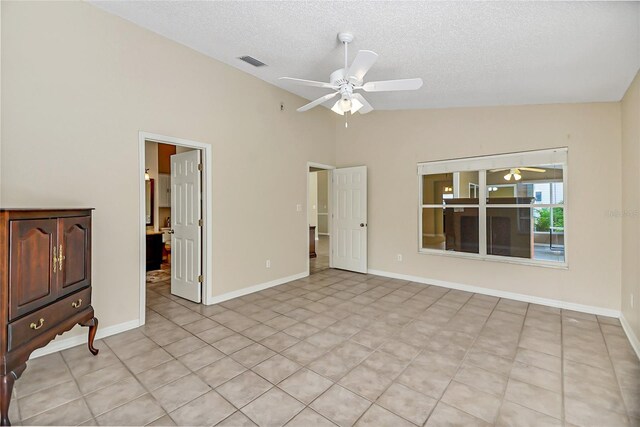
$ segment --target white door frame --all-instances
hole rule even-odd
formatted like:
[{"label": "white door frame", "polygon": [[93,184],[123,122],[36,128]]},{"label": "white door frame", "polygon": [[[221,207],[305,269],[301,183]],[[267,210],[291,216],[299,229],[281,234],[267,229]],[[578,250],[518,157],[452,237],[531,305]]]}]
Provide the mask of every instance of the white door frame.
[{"label": "white door frame", "polygon": [[140,243],[139,248],[140,280],[140,308],[139,317],[140,325],[145,324],[146,304],[146,254],[143,250],[146,246],[146,225],[145,214],[146,208],[144,175],[145,171],[145,145],[146,141],[173,145],[197,149],[201,150],[202,156],[201,160],[204,166],[202,173],[202,212],[204,223],[202,228],[203,238],[203,250],[202,255],[203,259],[202,272],[203,278],[202,303],[208,306],[213,284],[212,273],[213,269],[212,252],[213,245],[212,224],[212,218],[210,204],[213,199],[211,182],[212,176],[212,147],[208,144],[179,138],[140,131],[139,136],[139,214],[140,221],[139,226]]},{"label": "white door frame", "polygon": [[[329,171],[328,176],[328,227],[330,244],[329,249],[330,267],[333,267],[333,254],[331,248],[332,231],[333,229],[332,220],[333,222],[332,213],[332,196],[333,170],[337,168],[335,166],[307,161],[306,176],[306,189],[305,194],[306,194],[305,229],[307,245],[306,246],[306,250],[308,253],[309,243],[309,229],[308,218],[310,206],[309,205],[309,178],[310,168],[317,168]],[[310,273],[310,259],[307,253],[306,274],[308,277]]]}]

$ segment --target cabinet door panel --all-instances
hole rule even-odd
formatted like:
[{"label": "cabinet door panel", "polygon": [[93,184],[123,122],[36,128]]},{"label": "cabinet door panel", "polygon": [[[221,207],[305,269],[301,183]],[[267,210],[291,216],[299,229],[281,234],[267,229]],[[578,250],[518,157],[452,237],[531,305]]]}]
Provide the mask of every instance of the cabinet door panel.
[{"label": "cabinet door panel", "polygon": [[91,281],[91,273],[90,269],[91,261],[91,218],[87,216],[83,217],[59,218],[59,247],[62,246],[62,267],[59,272],[60,278],[60,296],[73,292],[89,285]]},{"label": "cabinet door panel", "polygon": [[41,220],[14,220],[10,222],[9,279],[9,318],[13,319],[38,308],[56,299],[56,275],[57,265],[54,267],[54,250],[57,244],[57,219],[43,219]]}]

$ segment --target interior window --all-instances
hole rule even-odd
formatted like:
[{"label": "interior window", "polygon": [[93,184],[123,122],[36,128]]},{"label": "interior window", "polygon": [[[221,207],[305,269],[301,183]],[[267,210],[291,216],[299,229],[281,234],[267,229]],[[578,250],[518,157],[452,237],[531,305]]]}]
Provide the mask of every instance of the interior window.
[{"label": "interior window", "polygon": [[[565,186],[566,148],[545,152],[516,153],[508,156],[513,158],[512,164],[503,156],[466,159],[420,164],[421,186],[420,251],[439,251],[446,253],[465,253],[489,259],[509,259],[543,263],[565,263]],[[526,158],[533,160],[548,158],[558,161],[525,163]],[[474,165],[486,166],[473,170]]]},{"label": "interior window", "polygon": [[421,242],[422,248],[432,249],[455,252],[479,253],[479,235],[478,231],[479,211],[479,203],[477,186],[479,171],[468,171],[426,175],[422,176],[422,210],[421,225],[422,231]]}]

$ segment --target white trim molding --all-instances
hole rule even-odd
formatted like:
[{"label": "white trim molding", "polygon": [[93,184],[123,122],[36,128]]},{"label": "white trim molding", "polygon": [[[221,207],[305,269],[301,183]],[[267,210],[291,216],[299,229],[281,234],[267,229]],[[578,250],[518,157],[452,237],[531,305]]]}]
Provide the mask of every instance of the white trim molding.
[{"label": "white trim molding", "polygon": [[[309,200],[309,176],[311,168],[315,168],[325,170],[328,172],[328,211],[326,214],[328,218],[328,233],[325,234],[331,239],[332,222],[332,218],[329,214],[332,208],[332,198],[333,172],[336,168],[335,166],[314,162],[308,161],[306,165],[306,169],[305,173],[306,177],[306,186],[305,190],[306,198],[305,204],[306,208],[305,213],[305,231],[304,231],[307,244],[306,245],[307,250],[310,244],[308,226],[309,228],[308,219],[308,213],[310,209]],[[330,267],[333,267],[333,253],[331,249],[332,245],[330,240],[329,245],[329,263]],[[310,275],[310,260],[307,255],[306,266],[306,274]],[[319,236],[322,233],[318,233]]]},{"label": "white trim molding", "polygon": [[212,146],[206,143],[152,133],[139,131],[138,137],[139,141],[139,196],[140,222],[139,227],[140,251],[139,255],[140,273],[139,283],[140,287],[140,305],[139,309],[140,325],[145,324],[146,306],[146,273],[145,266],[146,254],[144,250],[146,243],[145,198],[145,184],[144,180],[145,164],[145,145],[147,141],[191,148],[200,150],[202,154],[201,160],[204,166],[202,173],[202,213],[204,220],[204,224],[202,228],[202,240],[203,244],[202,259],[202,274],[204,278],[202,293],[202,304],[212,304],[207,300],[213,291],[213,234],[212,230],[213,226],[211,204],[213,200],[212,185],[213,162],[212,157]]},{"label": "white trim molding", "polygon": [[289,276],[280,278],[270,281],[226,293],[216,296],[210,297],[207,302],[207,305],[211,305],[221,303],[232,299],[250,294],[286,283],[309,276],[308,272],[302,272]]},{"label": "white trim molding", "polygon": [[369,268],[368,274],[409,281],[422,284],[431,285],[497,297],[511,299],[519,301],[582,312],[591,314],[620,318],[622,313],[618,310],[603,308],[558,300],[533,296],[529,295],[497,290],[476,286],[434,279],[370,269]]},{"label": "white trim molding", "polygon": [[[60,351],[80,345],[86,345],[87,341],[87,328],[83,328],[85,333],[64,338],[57,339],[51,342],[46,346],[36,350],[31,354],[30,359],[36,358]],[[131,321],[126,322],[103,328],[99,327],[96,335],[96,339],[101,339],[127,331],[141,326],[140,320],[136,319]]]},{"label": "white trim molding", "polygon": [[636,354],[640,359],[640,341],[634,332],[630,325],[622,313],[620,316],[620,320],[622,327]]}]

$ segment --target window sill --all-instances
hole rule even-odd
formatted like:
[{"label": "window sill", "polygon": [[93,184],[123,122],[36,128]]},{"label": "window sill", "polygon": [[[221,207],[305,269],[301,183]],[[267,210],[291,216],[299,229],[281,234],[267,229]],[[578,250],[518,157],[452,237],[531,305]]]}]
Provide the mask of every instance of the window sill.
[{"label": "window sill", "polygon": [[484,255],[468,253],[448,251],[433,249],[419,249],[417,253],[425,255],[432,255],[457,258],[470,259],[480,261],[496,262],[521,265],[556,269],[565,270],[569,269],[567,262],[558,262],[507,257],[494,255]]}]

